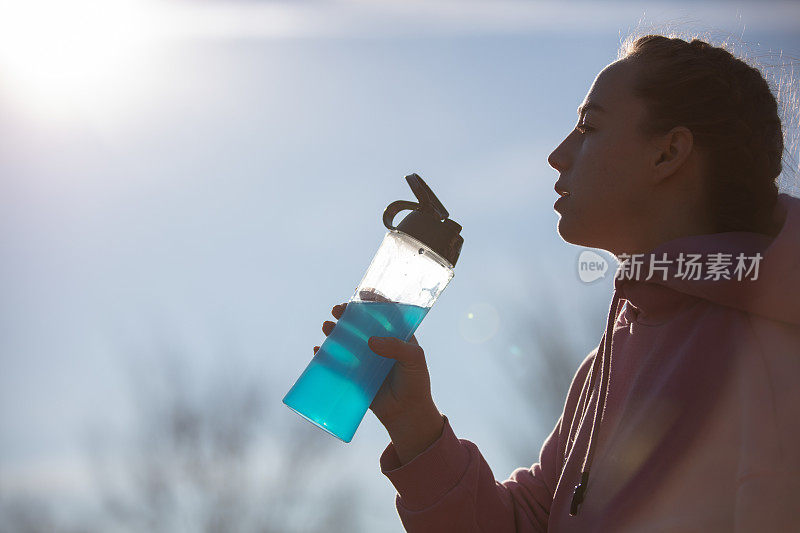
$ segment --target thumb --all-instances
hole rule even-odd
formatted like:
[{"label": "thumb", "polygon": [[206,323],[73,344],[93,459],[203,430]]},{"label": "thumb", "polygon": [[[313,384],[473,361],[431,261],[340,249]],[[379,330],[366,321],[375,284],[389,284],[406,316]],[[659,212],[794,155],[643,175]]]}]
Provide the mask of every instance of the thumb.
[{"label": "thumb", "polygon": [[400,364],[407,367],[425,366],[425,361],[423,349],[417,344],[406,342],[394,337],[370,337],[368,341],[368,345],[371,350],[378,355],[395,360]]}]

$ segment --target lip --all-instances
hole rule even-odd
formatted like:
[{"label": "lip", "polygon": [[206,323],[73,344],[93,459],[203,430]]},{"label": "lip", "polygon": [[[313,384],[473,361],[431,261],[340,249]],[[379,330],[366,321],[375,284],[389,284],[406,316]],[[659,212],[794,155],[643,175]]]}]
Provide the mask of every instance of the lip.
[{"label": "lip", "polygon": [[559,194],[559,198],[555,201],[554,205],[554,209],[557,209],[558,205],[563,204],[563,201],[570,196],[570,192],[565,189],[560,183],[556,182],[554,186],[554,190]]}]

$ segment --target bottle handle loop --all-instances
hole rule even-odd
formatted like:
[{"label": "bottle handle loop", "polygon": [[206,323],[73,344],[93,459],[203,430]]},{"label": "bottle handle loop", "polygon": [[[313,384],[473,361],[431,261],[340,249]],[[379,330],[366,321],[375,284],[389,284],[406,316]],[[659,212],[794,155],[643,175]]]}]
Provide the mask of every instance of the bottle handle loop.
[{"label": "bottle handle loop", "polygon": [[403,200],[399,200],[391,203],[385,210],[383,216],[383,222],[386,227],[391,230],[395,230],[397,228],[393,224],[393,220],[399,211],[408,210],[415,210],[419,208],[420,204],[413,202]]}]

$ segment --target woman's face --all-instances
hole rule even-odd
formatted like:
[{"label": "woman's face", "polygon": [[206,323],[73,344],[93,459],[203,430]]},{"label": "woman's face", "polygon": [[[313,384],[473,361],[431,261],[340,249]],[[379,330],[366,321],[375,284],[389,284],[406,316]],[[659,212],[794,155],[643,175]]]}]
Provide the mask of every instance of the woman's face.
[{"label": "woman's face", "polygon": [[578,124],[548,157],[548,163],[560,173],[554,189],[562,195],[553,207],[559,215],[558,231],[562,238],[573,244],[604,249],[616,254],[637,252],[642,242],[647,242],[648,227],[654,223],[652,218],[651,202],[655,201],[650,178],[653,166],[653,147],[637,129],[645,114],[644,103],[631,92],[635,66],[622,60],[608,65],[596,78],[579,109]]}]

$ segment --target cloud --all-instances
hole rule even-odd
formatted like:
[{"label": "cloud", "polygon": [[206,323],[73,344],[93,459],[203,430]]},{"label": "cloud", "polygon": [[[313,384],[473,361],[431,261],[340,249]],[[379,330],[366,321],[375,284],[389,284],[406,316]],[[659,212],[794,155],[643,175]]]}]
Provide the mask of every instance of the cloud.
[{"label": "cloud", "polygon": [[771,2],[766,10],[763,3],[734,3],[708,2],[700,5],[666,2],[651,4],[646,9],[634,2],[575,2],[500,0],[491,1],[459,0],[352,0],[321,2],[295,2],[211,1],[198,3],[185,1],[152,5],[158,12],[159,30],[166,37],[223,38],[336,38],[340,37],[379,38],[450,35],[531,33],[536,32],[580,32],[602,33],[634,30],[640,23],[676,26],[703,31],[719,30],[747,38],[750,32],[791,31],[800,29],[800,4],[793,2]]}]

